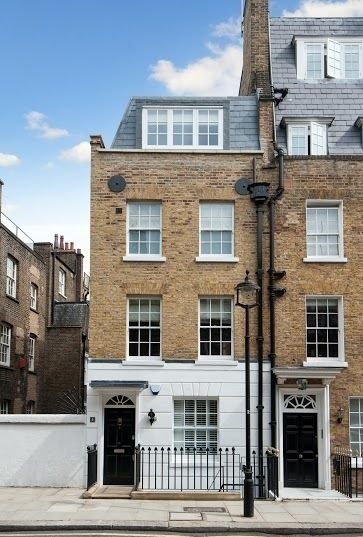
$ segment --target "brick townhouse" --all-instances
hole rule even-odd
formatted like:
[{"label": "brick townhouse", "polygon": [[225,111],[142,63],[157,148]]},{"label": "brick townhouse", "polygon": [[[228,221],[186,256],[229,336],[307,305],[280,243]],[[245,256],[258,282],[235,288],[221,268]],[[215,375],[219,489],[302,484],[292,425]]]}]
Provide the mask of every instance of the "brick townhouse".
[{"label": "brick townhouse", "polygon": [[88,306],[85,300],[83,268],[83,254],[61,238],[60,243],[56,235],[55,243],[36,243],[1,212],[0,233],[0,259],[1,275],[0,316],[1,331],[0,338],[0,413],[72,413],[82,410],[83,386],[83,364],[87,332]]},{"label": "brick townhouse", "polygon": [[[354,454],[362,456],[363,404],[361,351],[362,345],[362,272],[363,238],[362,211],[363,162],[362,133],[363,87],[363,18],[269,18],[267,0],[248,0],[245,6],[244,40],[246,56],[241,88],[243,95],[261,91],[274,114],[274,127],[271,138],[286,153],[284,191],[276,207],[276,265],[286,271],[286,293],[276,309],[276,382],[276,391],[271,391],[272,405],[276,410],[275,444],[280,450],[280,485],[287,487],[314,487],[330,489],[331,479],[330,456],[336,447],[351,447]],[[273,89],[268,100],[268,87]],[[262,24],[253,24],[258,19]]]},{"label": "brick townhouse", "polygon": [[[252,447],[261,456],[269,445],[278,448],[280,496],[292,488],[331,489],[330,455],[335,446],[349,445],[361,455],[360,425],[363,421],[360,356],[362,228],[361,219],[363,155],[362,144],[362,68],[363,23],[361,19],[270,19],[268,0],[245,0],[243,22],[244,56],[239,98],[131,98],[110,149],[105,148],[101,135],[91,136],[91,249],[92,295],[90,353],[87,376],[88,394],[88,444],[98,444],[97,483],[134,485],[141,478],[135,471],[134,445],[144,446],[141,468],[143,488],[165,488],[164,468],[186,488],[193,488],[182,476],[196,459],[181,459],[192,449],[200,453],[200,483],[223,486],[229,466],[225,454],[226,448],[238,458],[245,456],[244,315],[235,305],[235,288],[248,268],[259,287],[257,308],[252,313],[251,330]],[[222,449],[224,463],[205,476],[205,452]]]},{"label": "brick townhouse", "polygon": [[[160,475],[163,469],[159,456],[165,450],[165,462],[171,448],[174,462],[194,447],[202,458],[209,449],[211,466],[217,466],[214,453],[218,449],[231,453],[234,446],[236,464],[244,450],[244,402],[243,315],[240,308],[235,308],[235,287],[244,277],[246,269],[256,273],[256,207],[243,190],[256,172],[256,178],[261,179],[264,154],[263,137],[258,128],[258,101],[256,95],[224,98],[131,98],[110,149],[105,148],[100,135],[91,136],[91,250],[92,302],[90,321],[90,347],[88,365],[88,444],[98,444],[98,483],[134,485],[134,465],[133,446],[139,444],[145,449],[145,458],[150,447],[156,462],[157,483],[154,488],[165,488]],[[269,438],[269,361],[258,361],[258,354],[266,351],[256,347],[256,312],[253,312],[251,348],[252,444],[257,451],[260,433]],[[215,468],[210,471],[208,486],[220,487],[228,478]],[[258,423],[257,406],[260,401],[266,410]],[[234,188],[240,179],[240,194]],[[264,394],[258,383],[266,387]],[[165,467],[165,475],[172,469]]]}]

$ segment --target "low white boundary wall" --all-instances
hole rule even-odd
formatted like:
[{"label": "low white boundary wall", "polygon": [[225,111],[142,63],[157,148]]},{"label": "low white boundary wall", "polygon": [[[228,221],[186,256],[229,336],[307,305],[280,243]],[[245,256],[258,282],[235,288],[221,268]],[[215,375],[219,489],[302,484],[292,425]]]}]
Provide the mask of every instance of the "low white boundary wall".
[{"label": "low white boundary wall", "polygon": [[86,487],[86,417],[82,415],[70,415],[36,414],[30,415],[16,414],[0,415],[0,486],[10,486],[25,487],[29,486],[50,487]]}]

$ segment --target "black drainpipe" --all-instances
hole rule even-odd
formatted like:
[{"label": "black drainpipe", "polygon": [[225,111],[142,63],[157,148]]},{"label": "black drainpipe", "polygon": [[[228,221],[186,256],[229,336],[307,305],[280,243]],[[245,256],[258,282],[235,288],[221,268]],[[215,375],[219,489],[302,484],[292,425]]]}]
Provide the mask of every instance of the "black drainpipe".
[{"label": "black drainpipe", "polygon": [[[259,287],[258,297],[257,318],[257,337],[258,377],[258,403],[257,407],[258,413],[258,442],[259,476],[263,477],[263,462],[262,458],[263,454],[263,391],[263,346],[264,342],[263,321],[263,277],[264,273],[263,264],[263,229],[264,205],[269,197],[268,191],[269,187],[269,183],[263,182],[252,182],[249,186],[251,200],[255,203],[257,216],[257,269],[256,273],[257,277],[257,283]],[[261,493],[263,487],[262,480],[259,484]]]},{"label": "black drainpipe", "polygon": [[271,371],[270,378],[270,392],[271,414],[270,427],[271,425],[271,446],[276,447],[277,436],[276,433],[276,378],[273,370],[276,364],[276,328],[275,301],[277,296],[281,296],[285,293],[285,289],[276,287],[275,281],[285,277],[285,271],[275,271],[275,217],[276,201],[283,195],[284,189],[284,150],[280,147],[277,148],[279,165],[279,175],[278,186],[275,192],[269,199],[269,247],[269,298],[270,320],[270,350],[269,354]]},{"label": "black drainpipe", "polygon": [[55,256],[54,252],[51,252],[52,258],[52,265],[51,274],[52,278],[51,285],[51,325],[53,325],[54,321],[54,314],[55,294]]}]

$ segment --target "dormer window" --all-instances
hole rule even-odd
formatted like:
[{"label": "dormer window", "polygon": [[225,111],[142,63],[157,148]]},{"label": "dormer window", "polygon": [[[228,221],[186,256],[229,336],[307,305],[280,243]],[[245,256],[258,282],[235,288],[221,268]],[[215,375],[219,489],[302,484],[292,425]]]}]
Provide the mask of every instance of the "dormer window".
[{"label": "dormer window", "polygon": [[327,136],[327,127],[330,125],[334,118],[315,118],[317,119],[285,117],[282,122],[282,126],[286,126],[287,134],[287,139],[288,155],[327,155],[328,151]]},{"label": "dormer window", "polygon": [[356,40],[345,38],[336,39],[295,37],[297,64],[297,78],[307,80],[338,79],[354,80],[363,78],[363,38]]},{"label": "dormer window", "polygon": [[149,107],[143,109],[142,120],[142,134],[143,148],[160,149],[223,149],[223,109],[219,108],[161,108]]}]

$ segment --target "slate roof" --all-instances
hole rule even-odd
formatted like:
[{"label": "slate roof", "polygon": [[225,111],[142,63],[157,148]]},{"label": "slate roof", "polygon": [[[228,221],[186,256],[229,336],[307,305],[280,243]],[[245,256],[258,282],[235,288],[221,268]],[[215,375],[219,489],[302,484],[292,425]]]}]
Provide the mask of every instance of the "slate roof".
[{"label": "slate roof", "polygon": [[223,98],[211,97],[196,98],[188,97],[134,97],[130,101],[119,126],[110,149],[141,149],[142,145],[142,110],[143,106],[151,105],[170,106],[221,106],[224,110],[224,149],[245,150],[260,150],[260,145],[258,127],[258,112],[257,108],[258,104],[255,96],[245,96],[241,97],[227,97]]},{"label": "slate roof", "polygon": [[286,148],[286,130],[280,127],[280,122],[283,117],[322,117],[335,117],[333,123],[328,129],[328,140],[329,154],[363,154],[361,131],[355,124],[357,117],[363,115],[363,80],[354,81],[350,80],[325,79],[321,81],[309,82],[298,80],[296,74],[295,47],[292,43],[293,36],[323,36],[337,38],[344,36],[363,37],[363,18],[281,18],[270,19],[272,72],[273,84],[275,88],[288,88],[289,92],[287,96],[277,109],[276,114],[277,136],[279,144]]}]

